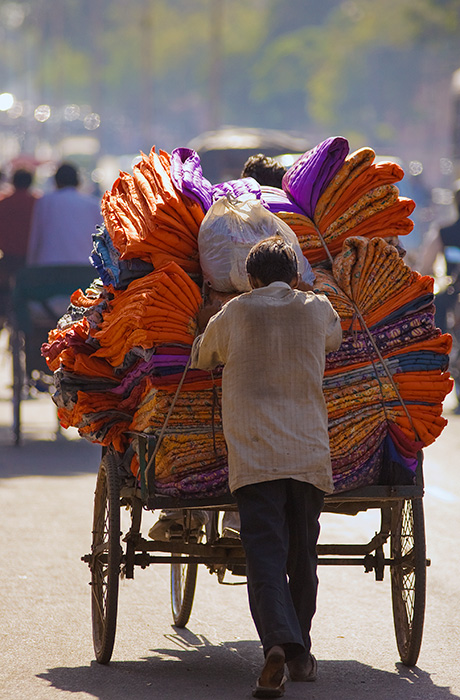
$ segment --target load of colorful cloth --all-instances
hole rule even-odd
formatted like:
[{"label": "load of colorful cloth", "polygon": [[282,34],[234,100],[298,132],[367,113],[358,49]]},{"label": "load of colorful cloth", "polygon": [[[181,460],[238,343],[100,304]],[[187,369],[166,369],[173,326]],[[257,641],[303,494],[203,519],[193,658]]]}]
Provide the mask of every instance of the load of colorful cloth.
[{"label": "load of colorful cloth", "polygon": [[336,492],[376,483],[413,483],[418,450],[436,440],[446,423],[442,415],[442,402],[453,386],[447,368],[451,340],[434,325],[433,280],[406,267],[396,248],[384,240],[410,233],[413,225],[409,218],[414,202],[401,197],[395,184],[404,177],[402,169],[394,163],[373,164],[375,153],[368,147],[348,155],[348,142],[340,136],[328,139],[302,156],[284,176],[282,189],[261,186],[252,177],[213,185],[204,177],[197,152],[184,148],[143,155],[131,174],[122,172],[101,203],[105,226],[94,235],[91,260],[98,276],[89,289],[74,292],[67,312],[41,350],[55,377],[56,392],[54,398],[62,426],[75,426],[83,437],[129,455],[129,465],[134,478],[140,479],[140,457],[132,448],[137,433],[158,435],[154,459],[154,487],[157,494],[185,498],[218,496],[228,491],[226,453],[220,414],[220,374],[189,369],[189,356],[196,329],[196,315],[203,302],[198,233],[207,211],[222,197],[252,197],[292,228],[316,276],[315,290],[326,294],[341,317],[343,332],[342,348],[328,356],[323,386],[329,414],[329,428],[334,481]]}]

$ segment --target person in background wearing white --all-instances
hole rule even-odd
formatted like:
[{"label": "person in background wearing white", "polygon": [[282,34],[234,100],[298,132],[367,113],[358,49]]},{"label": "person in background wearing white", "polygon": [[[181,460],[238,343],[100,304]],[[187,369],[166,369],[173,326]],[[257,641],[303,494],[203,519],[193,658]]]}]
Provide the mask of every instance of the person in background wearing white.
[{"label": "person in background wearing white", "polygon": [[92,236],[97,226],[102,224],[100,201],[95,197],[78,191],[79,181],[78,171],[72,164],[64,163],[57,169],[54,177],[57,189],[46,194],[35,204],[27,254],[27,265],[32,266],[67,265],[89,265],[89,258],[92,247]]}]

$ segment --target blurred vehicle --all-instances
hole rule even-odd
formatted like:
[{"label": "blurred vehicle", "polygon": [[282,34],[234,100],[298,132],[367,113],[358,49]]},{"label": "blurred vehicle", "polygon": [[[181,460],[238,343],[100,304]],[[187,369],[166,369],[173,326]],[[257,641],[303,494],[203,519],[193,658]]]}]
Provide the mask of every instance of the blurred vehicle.
[{"label": "blurred vehicle", "polygon": [[308,138],[287,132],[267,129],[227,127],[214,131],[205,132],[188,142],[187,147],[191,148],[199,154],[204,175],[213,184],[239,178],[245,162],[252,154],[263,153],[269,157],[282,156],[291,153],[297,153],[302,154],[313,146]]}]

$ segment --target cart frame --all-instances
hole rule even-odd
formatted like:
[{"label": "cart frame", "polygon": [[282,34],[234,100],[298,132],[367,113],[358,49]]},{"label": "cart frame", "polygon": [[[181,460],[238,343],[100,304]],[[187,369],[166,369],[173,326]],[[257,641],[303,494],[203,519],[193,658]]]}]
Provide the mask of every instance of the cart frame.
[{"label": "cart frame", "polygon": [[[92,552],[82,557],[91,569],[93,638],[96,660],[104,665],[110,661],[115,641],[119,577],[134,578],[135,567],[162,563],[171,565],[171,601],[174,624],[183,628],[189,620],[193,602],[198,564],[204,564],[223,584],[226,570],[238,575],[245,574],[245,556],[240,542],[220,541],[218,519],[220,511],[237,511],[236,503],[230,494],[216,498],[202,499],[179,499],[154,495],[154,459],[157,436],[139,433],[140,485],[125,485],[123,477],[122,456],[110,449],[104,449],[95,491]],[[397,646],[402,664],[414,667],[418,658],[422,641],[425,606],[426,568],[430,563],[426,558],[423,506],[423,455],[419,453],[415,484],[405,486],[369,486],[326,496],[323,512],[353,515],[369,509],[379,509],[381,513],[381,529],[367,543],[351,544],[317,544],[319,565],[360,566],[367,572],[374,572],[377,581],[383,580],[386,566],[390,569],[394,625]],[[182,523],[166,542],[147,540],[141,535],[142,510],[175,509],[181,515]],[[190,522],[193,509],[205,509],[212,514],[205,531],[194,530]],[[120,533],[120,507],[127,507],[131,514],[131,527],[126,533]],[[383,547],[389,544],[390,553],[386,555]]]}]

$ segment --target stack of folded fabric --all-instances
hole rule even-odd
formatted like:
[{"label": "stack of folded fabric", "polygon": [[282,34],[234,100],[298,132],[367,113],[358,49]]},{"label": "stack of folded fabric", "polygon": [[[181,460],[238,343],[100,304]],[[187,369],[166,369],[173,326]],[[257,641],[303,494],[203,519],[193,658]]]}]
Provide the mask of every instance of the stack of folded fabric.
[{"label": "stack of folded fabric", "polygon": [[[183,391],[176,397],[174,393],[168,390],[157,389],[146,394],[134,416],[131,429],[147,433],[159,432],[163,427],[165,416],[169,415],[167,428],[159,446],[155,459],[155,482],[157,494],[173,496],[217,496],[228,490],[226,446],[223,436],[219,407],[220,403],[220,390],[216,383],[212,388],[199,388],[189,383]],[[136,472],[137,458],[133,459],[132,470]]]},{"label": "stack of folded fabric", "polygon": [[399,256],[396,249],[379,238],[369,239],[359,237],[346,239],[342,254],[335,257],[331,271],[317,271],[316,290],[325,293],[341,316],[344,339],[339,350],[328,355],[324,383],[324,391],[328,408],[331,452],[335,490],[339,491],[371,483],[412,483],[418,449],[432,443],[439,435],[447,422],[442,416],[442,402],[453,386],[447,369],[451,340],[450,335],[442,335],[434,324],[433,280],[409,269]]},{"label": "stack of folded fabric", "polygon": [[204,216],[202,208],[195,202],[178,191],[172,182],[170,169],[171,161],[170,155],[162,150],[158,155],[153,148],[149,155],[142,154],[140,162],[134,166],[132,175],[122,172],[113,185],[111,191],[104,194],[101,207],[105,225],[114,245],[123,260],[138,259],[151,262],[156,269],[169,262],[174,261],[185,270],[192,273],[199,272],[197,237],[200,224]]},{"label": "stack of folded fabric", "polygon": [[270,210],[286,222],[297,234],[302,250],[312,265],[319,263],[340,252],[344,241],[350,236],[357,236],[389,238],[410,233],[414,223],[408,218],[415,207],[413,200],[399,196],[399,190],[394,184],[403,178],[404,172],[397,164],[389,162],[374,164],[375,152],[369,148],[363,148],[348,156],[348,142],[341,137],[331,137],[303,156],[288,170],[283,179],[283,189],[262,187],[262,199]]},{"label": "stack of folded fabric", "polygon": [[[60,320],[60,327],[49,334],[49,341],[42,350],[50,368],[55,370],[56,393],[54,397],[62,426],[76,426],[82,436],[105,445],[112,445],[122,453],[130,440],[126,433],[145,394],[160,386],[177,386],[188,359],[196,328],[195,316],[201,303],[201,295],[198,286],[176,263],[171,262],[162,268],[132,281],[125,290],[116,290],[112,287],[105,287],[98,297],[90,288],[85,296],[80,290],[72,296],[73,314]],[[204,378],[210,383],[208,373],[188,372],[187,382],[191,383]]]},{"label": "stack of folded fabric", "polygon": [[[224,195],[251,194],[292,227],[316,274],[316,290],[326,293],[342,319],[344,337],[341,349],[327,358],[324,388],[329,414],[329,426],[335,488],[340,491],[371,483],[412,483],[417,450],[435,440],[443,428],[442,403],[452,384],[447,371],[450,338],[434,327],[432,280],[408,269],[394,248],[382,239],[409,233],[413,224],[408,218],[415,204],[400,196],[395,183],[403,178],[403,171],[396,163],[374,163],[375,152],[366,147],[348,156],[348,141],[334,136],[302,156],[284,176],[283,189],[261,187],[251,177],[213,185],[203,177],[199,156],[192,149],[178,148],[171,155],[154,149],[133,168],[133,174],[121,173],[102,203],[105,226],[94,235],[92,262],[101,278],[84,293],[79,290],[72,296],[71,307],[42,349],[55,376],[57,389],[55,398],[63,426],[75,425],[82,436],[125,453],[131,445],[130,431],[163,434],[155,458],[155,484],[158,493],[186,498],[221,494],[227,489],[226,454],[218,407],[220,377],[188,368],[191,345],[196,331],[195,315],[202,303],[197,235],[202,219],[215,200]],[[138,476],[140,462],[134,454],[130,469]]]},{"label": "stack of folded fabric", "polygon": [[[165,420],[164,402],[173,400],[179,382],[190,406],[188,413],[183,411],[183,394],[171,416],[169,428],[157,455],[158,492],[174,495],[214,494],[227,490],[225,447],[220,422],[211,425],[209,411],[199,409],[207,406],[209,392],[213,397],[221,381],[207,372],[186,370],[196,329],[195,316],[203,300],[197,281],[199,270],[196,237],[205,209],[173,184],[169,155],[161,151],[158,156],[153,149],[133,170],[133,176],[123,173],[103,199],[104,226],[93,236],[92,264],[101,278],[83,293],[80,289],[73,294],[68,312],[49,335],[49,342],[41,348],[49,367],[54,371],[56,390],[54,398],[63,427],[76,426],[83,437],[103,445],[112,445],[118,452],[126,452],[130,442],[129,431],[156,432]],[[247,192],[248,188],[239,184],[225,183],[228,192]],[[138,460],[135,454],[130,464],[134,473],[138,475]]]}]

